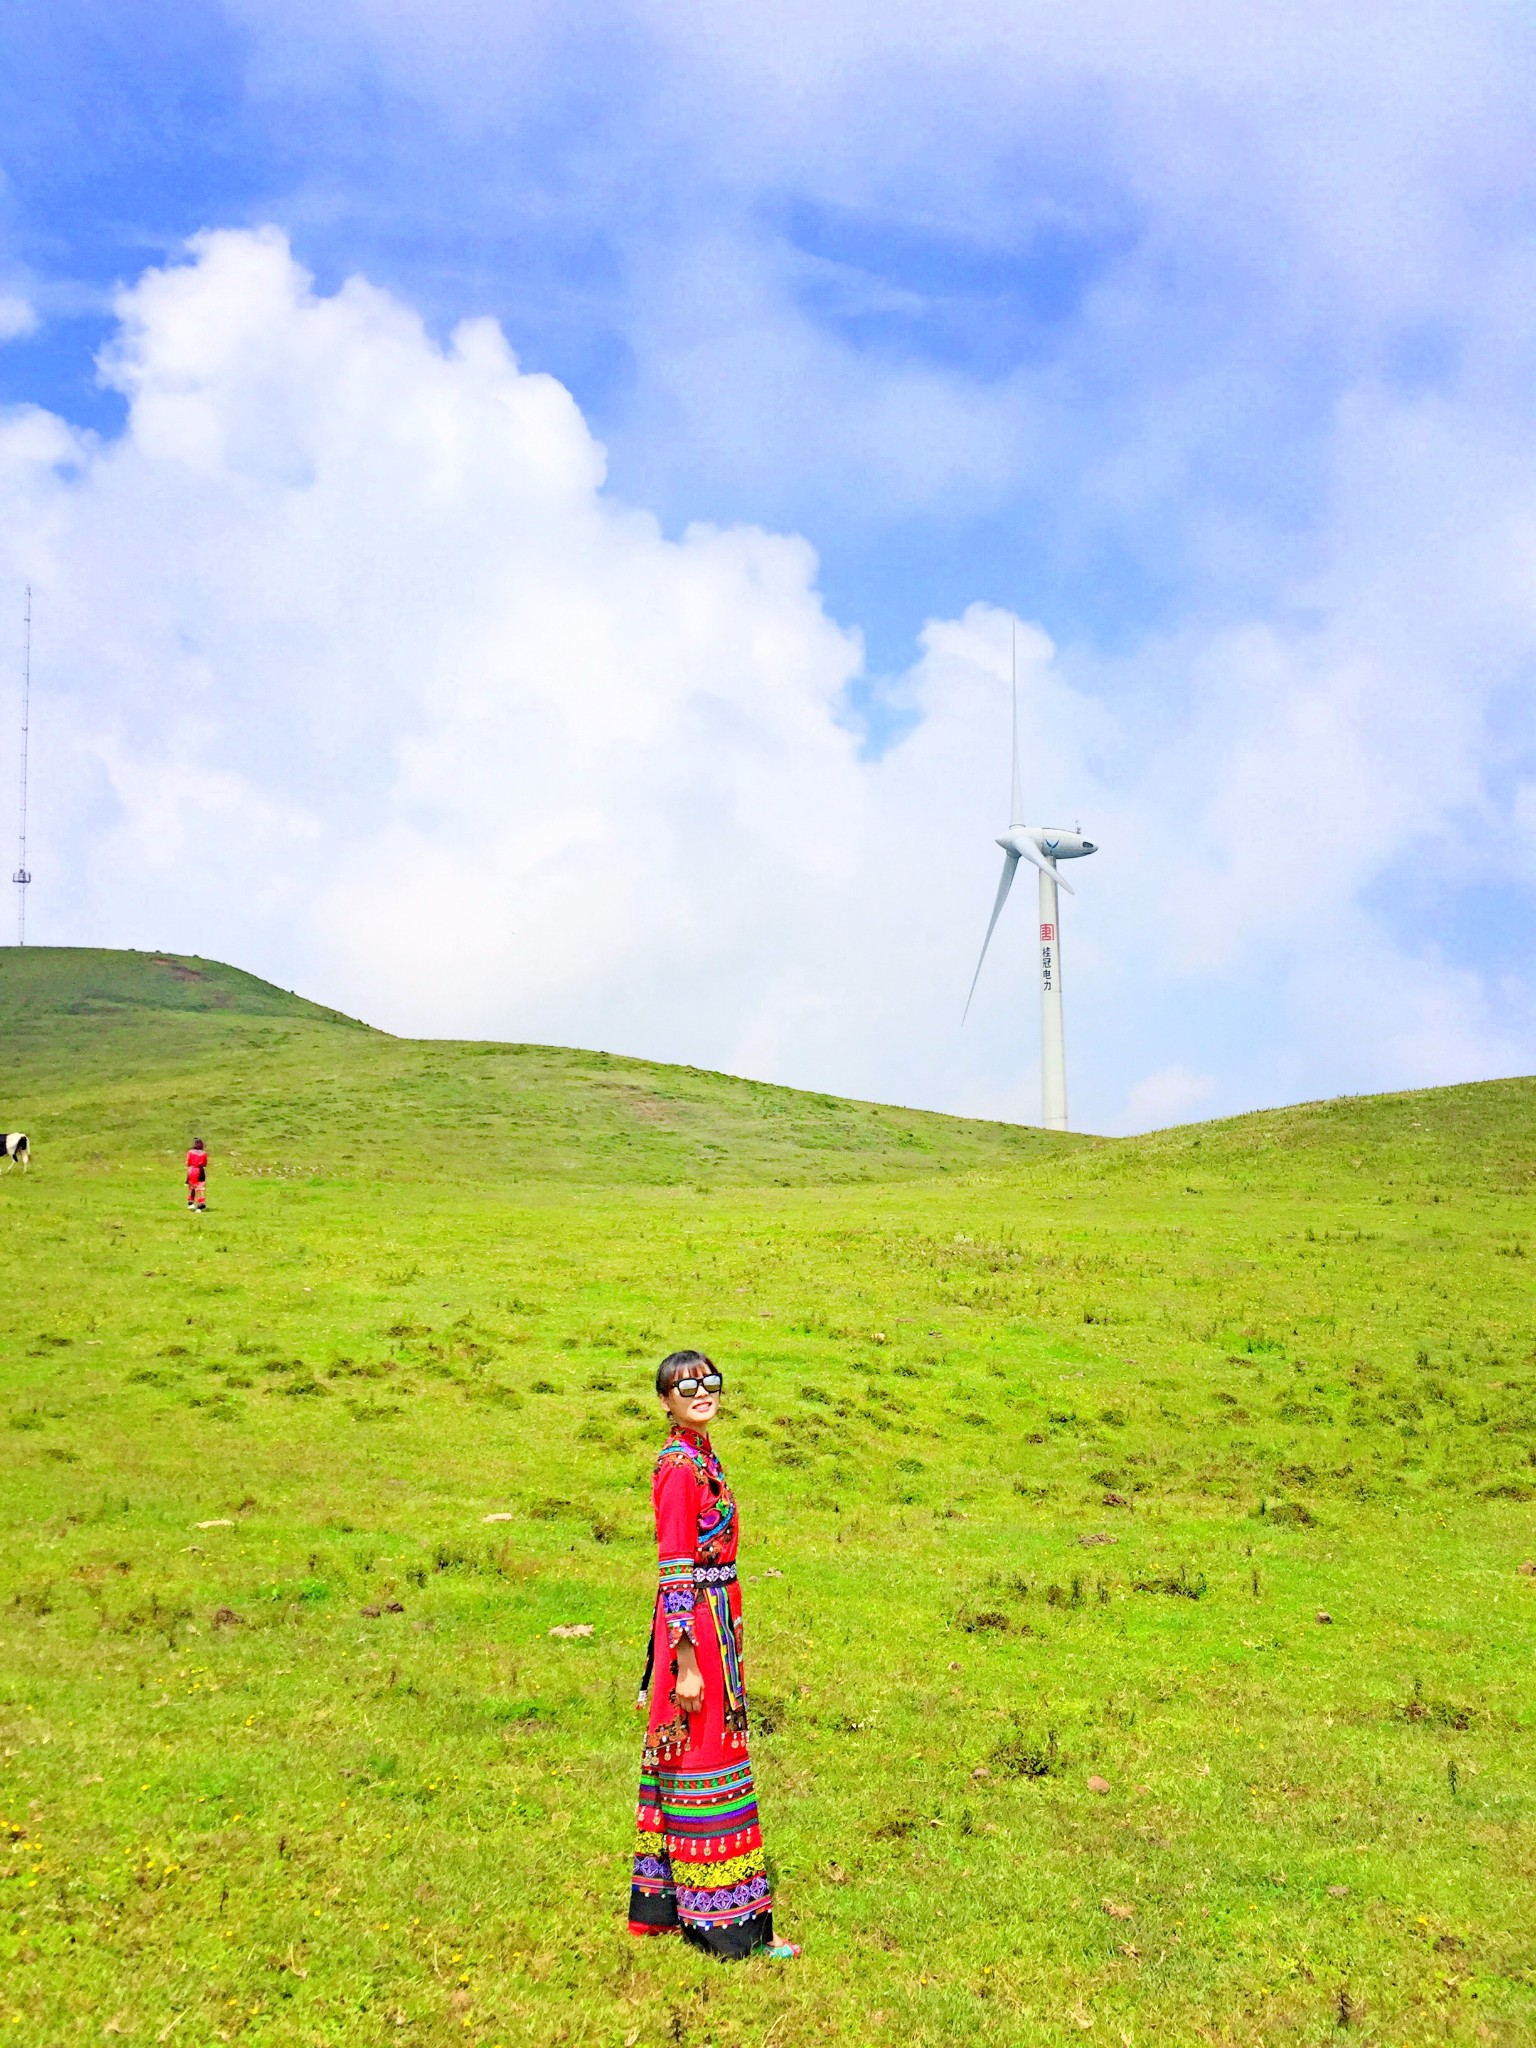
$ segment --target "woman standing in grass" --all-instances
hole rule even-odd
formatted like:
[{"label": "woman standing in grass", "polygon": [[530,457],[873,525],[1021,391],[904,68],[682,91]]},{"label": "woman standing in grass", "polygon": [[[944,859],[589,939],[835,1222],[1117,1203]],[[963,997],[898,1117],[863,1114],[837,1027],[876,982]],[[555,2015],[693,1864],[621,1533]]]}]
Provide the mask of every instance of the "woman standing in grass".
[{"label": "woman standing in grass", "polygon": [[656,1462],[652,1489],[660,1567],[646,1686],[655,1672],[643,1756],[629,1920],[632,1933],[644,1936],[679,1930],[691,1944],[723,1959],[739,1959],[761,1949],[785,1958],[799,1951],[773,1942],[772,1909],[748,1749],[740,1593],[736,1567],[739,1532],[736,1505],[707,1433],[719,1410],[722,1379],[709,1359],[698,1351],[678,1351],[662,1360],[655,1383],[671,1429]]}]

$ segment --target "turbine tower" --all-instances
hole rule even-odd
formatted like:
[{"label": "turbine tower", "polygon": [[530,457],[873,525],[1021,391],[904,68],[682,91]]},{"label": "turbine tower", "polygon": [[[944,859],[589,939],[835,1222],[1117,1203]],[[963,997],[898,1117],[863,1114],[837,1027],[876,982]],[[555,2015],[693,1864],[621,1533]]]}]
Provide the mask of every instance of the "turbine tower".
[{"label": "turbine tower", "polygon": [[26,889],[31,879],[27,866],[28,768],[30,691],[31,589],[28,583],[25,593],[23,680],[19,799],[19,863],[12,880],[17,887],[18,947],[25,946]]},{"label": "turbine tower", "polygon": [[1005,855],[1001,878],[966,1006],[968,1012],[992,936],[1012,886],[1020,859],[1026,860],[1039,871],[1039,914],[1041,993],[1041,1064],[1042,1120],[1045,1129],[1066,1131],[1068,1124],[1061,979],[1061,958],[1058,888],[1075,894],[1071,884],[1057,872],[1057,861],[1091,855],[1098,847],[1077,832],[1027,824],[1024,818],[1018,740],[1016,640],[1015,631],[1012,697],[1012,781],[1009,831],[997,840]]}]

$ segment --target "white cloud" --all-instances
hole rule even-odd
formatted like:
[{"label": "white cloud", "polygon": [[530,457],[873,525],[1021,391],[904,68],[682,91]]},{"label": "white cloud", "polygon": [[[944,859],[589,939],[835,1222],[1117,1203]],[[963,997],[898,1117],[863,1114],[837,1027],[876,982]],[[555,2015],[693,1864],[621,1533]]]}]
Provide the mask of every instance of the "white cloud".
[{"label": "white cloud", "polygon": [[[862,648],[823,611],[806,542],[744,526],[665,532],[605,487],[603,450],[558,382],[522,371],[493,324],[468,322],[439,347],[401,301],[358,280],[320,296],[273,232],[215,234],[123,295],[106,371],[131,408],[123,438],[101,443],[33,410],[0,422],[0,574],[37,588],[34,932],[39,940],[199,948],[401,1029],[587,1043],[981,1114],[1035,1114],[1032,908],[1016,891],[964,1033],[958,1019],[994,888],[1007,799],[1008,614],[983,604],[929,626],[903,688],[917,723],[878,763],[863,759],[843,712]],[[1194,628],[1110,662],[1020,630],[1022,748],[1032,811],[1101,841],[1062,917],[1075,1114],[1089,1128],[1530,1064],[1530,1002],[1394,938],[1364,906],[1384,872],[1492,805],[1487,724],[1536,639],[1528,561],[1536,498],[1511,464],[1490,492],[1470,426],[1366,396],[1339,438],[1339,516],[1331,549],[1288,609],[1243,628]],[[1449,492],[1445,517],[1399,519],[1401,466],[1430,461]]]},{"label": "white cloud", "polygon": [[[1344,9],[1309,0],[1282,9],[1128,0],[954,0],[939,18],[925,0],[828,0],[751,10],[627,0],[576,10],[544,0],[340,0],[322,11],[292,0],[231,0],[251,39],[254,93],[284,111],[307,100],[343,123],[349,82],[390,96],[392,144],[408,135],[430,195],[448,158],[536,237],[561,215],[602,248],[630,374],[612,412],[618,473],[650,503],[749,503],[776,520],[834,510],[841,529],[880,530],[919,507],[983,514],[1010,491],[1045,501],[1065,543],[1128,529],[1155,577],[1169,560],[1198,577],[1289,559],[1310,462],[1325,461],[1332,398],[1432,325],[1457,349],[1507,279],[1509,254],[1529,246],[1532,21],[1489,0],[1418,0],[1396,11]],[[785,222],[802,199],[853,225],[843,283],[854,296],[941,305],[970,257],[994,261],[992,283],[956,297],[971,342],[1007,315],[1040,228],[1115,244],[1080,303],[1045,319],[1001,371],[895,325],[870,338],[807,303],[815,265]],[[882,243],[929,241],[933,260],[909,273]],[[1246,518],[1281,501],[1282,521]]]},{"label": "white cloud", "polygon": [[38,324],[37,314],[29,300],[19,294],[0,291],[0,343],[33,333]]},{"label": "white cloud", "polygon": [[741,999],[719,974],[760,975],[779,900],[820,887],[846,857],[858,786],[854,739],[834,715],[860,650],[821,610],[805,544],[745,529],[664,539],[652,519],[602,496],[602,455],[561,386],[521,372],[493,326],[470,323],[440,352],[400,304],[358,282],[317,299],[276,233],[208,235],[191,264],[151,274],[125,298],[108,373],[132,405],[127,435],[111,447],[73,440],[35,414],[12,426],[13,492],[32,516],[11,527],[14,564],[39,590],[39,818],[46,816],[48,677],[54,678],[53,744],[66,717],[74,761],[51,792],[65,825],[54,863],[76,874],[71,935],[178,942],[246,952],[402,1028],[579,1031],[654,1043],[671,1028],[702,1053]]}]

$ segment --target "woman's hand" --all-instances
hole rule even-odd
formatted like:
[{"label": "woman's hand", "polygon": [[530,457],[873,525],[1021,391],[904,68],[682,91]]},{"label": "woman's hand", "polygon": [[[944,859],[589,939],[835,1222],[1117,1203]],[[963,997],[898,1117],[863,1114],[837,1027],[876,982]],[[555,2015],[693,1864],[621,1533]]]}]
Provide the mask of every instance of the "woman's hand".
[{"label": "woman's hand", "polygon": [[699,1712],[703,1706],[705,1687],[694,1644],[685,1637],[678,1643],[676,1661],[677,1673],[674,1691],[677,1704],[686,1713],[691,1714]]}]

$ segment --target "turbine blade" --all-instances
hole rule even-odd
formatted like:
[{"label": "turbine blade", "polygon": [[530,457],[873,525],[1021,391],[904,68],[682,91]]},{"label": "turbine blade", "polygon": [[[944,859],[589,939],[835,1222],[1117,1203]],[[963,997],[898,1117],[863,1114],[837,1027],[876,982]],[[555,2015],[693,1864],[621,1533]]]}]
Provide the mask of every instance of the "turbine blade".
[{"label": "turbine blade", "polygon": [[1011,627],[1012,687],[1012,764],[1010,828],[1022,825],[1024,821],[1018,744],[1016,628],[1016,620]]},{"label": "turbine blade", "polygon": [[1073,885],[1060,873],[1059,868],[1026,842],[1022,850],[1023,856],[1043,872],[1049,874],[1056,882],[1058,887],[1070,894],[1076,894]]},{"label": "turbine blade", "polygon": [[1013,882],[1020,856],[1010,848],[1005,853],[1004,867],[975,973],[962,1018],[962,1026],[966,1019],[990,941]]}]

